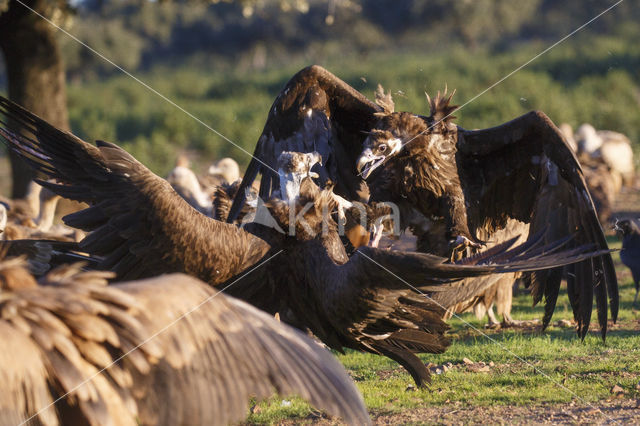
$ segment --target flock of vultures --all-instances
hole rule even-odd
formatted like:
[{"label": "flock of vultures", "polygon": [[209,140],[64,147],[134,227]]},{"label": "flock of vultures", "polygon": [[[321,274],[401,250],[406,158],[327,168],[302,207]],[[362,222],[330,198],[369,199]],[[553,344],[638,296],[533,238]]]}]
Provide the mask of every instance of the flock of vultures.
[{"label": "flock of vultures", "polygon": [[[0,98],[0,139],[32,167],[38,178],[29,197],[0,203],[0,336],[6,349],[0,352],[0,423],[5,424],[224,424],[245,419],[250,398],[295,394],[348,423],[370,423],[363,399],[342,366],[325,347],[340,351],[347,348],[389,357],[405,368],[419,387],[429,383],[429,370],[416,354],[445,352],[449,344],[446,320],[453,314],[473,309],[495,323],[494,304],[506,325],[518,325],[510,316],[513,281],[524,281],[536,304],[544,299],[543,327],[548,325],[564,280],[580,338],[589,330],[594,300],[602,338],[606,336],[608,319],[616,320],[619,302],[616,274],[600,220],[624,180],[631,179],[632,168],[607,163],[607,135],[582,127],[580,152],[593,154],[578,160],[572,134],[564,135],[543,112],[531,112],[492,129],[466,130],[454,124],[452,93],[439,93],[428,100],[429,116],[395,111],[392,98],[379,86],[373,102],[323,68],[311,65],[292,77],[273,104],[243,180],[233,159],[220,160],[202,180],[181,162],[165,181],[115,144],[103,141],[88,143],[55,127],[7,99]],[[52,222],[59,197],[83,203],[58,224]]]}]

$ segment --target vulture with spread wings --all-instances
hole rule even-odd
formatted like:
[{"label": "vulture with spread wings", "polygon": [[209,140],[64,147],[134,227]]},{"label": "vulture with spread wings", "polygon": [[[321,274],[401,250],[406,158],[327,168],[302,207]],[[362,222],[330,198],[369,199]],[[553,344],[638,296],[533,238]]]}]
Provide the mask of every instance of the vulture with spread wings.
[{"label": "vulture with spread wings", "polygon": [[[504,272],[541,269],[563,265],[593,256],[591,243],[559,252],[549,250],[555,244],[531,245],[505,253],[512,241],[474,260],[475,264],[446,264],[444,258],[427,254],[394,252],[365,247],[348,257],[329,212],[339,208],[343,200],[328,189],[321,191],[313,183],[310,169],[319,158],[314,152],[297,164],[288,164],[301,156],[294,153],[279,156],[279,174],[288,180],[281,184],[283,199],[269,200],[256,212],[256,216],[271,217],[271,222],[256,221],[241,228],[205,216],[187,204],[169,185],[116,145],[100,141],[94,146],[54,127],[10,101],[0,98],[0,113],[5,117],[0,128],[2,139],[36,169],[59,183],[41,182],[47,187],[65,197],[87,202],[91,207],[63,218],[67,224],[91,232],[79,245],[83,251],[102,258],[98,267],[114,271],[120,279],[142,278],[169,272],[183,272],[199,278],[270,313],[278,312],[296,327],[310,330],[329,346],[338,350],[347,347],[389,356],[407,368],[419,385],[428,378],[428,370],[413,353],[443,351],[448,343],[443,334],[446,327],[441,318],[444,310],[483,289],[485,280],[479,284],[465,278]],[[422,292],[437,292],[429,299],[420,296],[408,283]],[[6,119],[24,134],[15,133],[7,128]],[[298,222],[304,215],[311,215],[306,222]],[[449,280],[462,280],[454,287]]]},{"label": "vulture with spread wings", "polygon": [[[275,171],[279,154],[285,151],[320,152],[324,165],[318,168],[321,183],[331,179],[337,193],[351,200],[358,200],[357,190],[366,178],[371,194],[371,201],[393,201],[400,207],[403,228],[411,227],[418,236],[420,250],[445,256],[460,255],[513,237],[524,228],[531,236],[544,230],[546,242],[575,235],[572,245],[593,244],[604,250],[607,245],[578,161],[559,130],[543,112],[531,112],[495,128],[469,131],[456,126],[452,121],[455,109],[446,93],[429,100],[431,111],[428,117],[405,112],[395,112],[393,100],[379,88],[375,103],[320,66],[312,66],[302,70],[291,79],[275,100],[228,219],[232,221],[244,202],[244,188],[249,186],[258,173],[262,173],[260,194],[264,197],[278,187],[279,176]],[[611,256],[607,254],[567,268],[568,292],[581,337],[585,336],[590,322],[594,296],[597,303],[598,318],[604,337],[606,333],[607,302],[615,321],[618,310],[618,289]],[[545,296],[546,302],[544,325],[549,323],[557,299],[563,271],[551,270],[528,276],[536,304]]]},{"label": "vulture with spread wings", "polygon": [[265,398],[277,392],[282,395],[299,395],[333,415],[340,416],[350,424],[369,424],[368,415],[362,397],[342,366],[328,351],[306,336],[245,303],[221,294],[198,280],[182,274],[174,274],[143,280],[106,285],[113,273],[96,271],[82,272],[77,265],[58,268],[38,282],[25,270],[21,258],[0,262],[0,337],[10,350],[0,351],[0,424],[36,423],[46,425],[69,424],[120,424],[125,425],[228,424],[242,420],[247,416],[250,397]]}]

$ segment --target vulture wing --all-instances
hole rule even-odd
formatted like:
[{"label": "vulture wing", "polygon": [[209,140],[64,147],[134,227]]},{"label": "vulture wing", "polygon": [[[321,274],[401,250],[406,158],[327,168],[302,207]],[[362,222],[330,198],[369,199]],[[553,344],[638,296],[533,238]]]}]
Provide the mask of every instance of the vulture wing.
[{"label": "vulture wing", "polygon": [[[544,230],[546,241],[554,241],[570,235],[574,236],[573,245],[591,244],[600,249],[607,249],[607,244],[577,159],[560,131],[543,112],[532,112],[504,124],[490,129],[470,131],[458,129],[458,167],[467,206],[470,227],[491,231],[503,227],[508,219],[512,218],[530,224],[530,236]],[[581,337],[585,337],[590,322],[594,296],[597,303],[598,318],[604,339],[606,333],[608,301],[615,322],[618,311],[618,289],[614,267],[610,254],[605,254],[567,267],[568,292]],[[563,271],[556,269],[531,274],[533,302],[538,303],[544,294],[546,302],[543,324],[548,325],[555,306]]]},{"label": "vulture wing", "polygon": [[[106,286],[107,272],[78,272],[77,267],[67,267],[50,274],[43,286],[33,285],[1,292],[0,297],[0,332],[11,350],[0,352],[2,385],[0,392],[0,419],[3,424],[17,424],[34,417],[44,424],[73,423],[110,424],[117,419],[117,424],[229,424],[246,418],[250,397],[263,399],[277,392],[284,396],[296,394],[308,400],[314,405],[353,424],[369,424],[368,415],[361,396],[341,365],[330,353],[307,337],[252,307],[215,291],[197,279],[178,274]],[[15,269],[9,272],[6,267],[0,273],[6,279],[17,279]]]},{"label": "vulture wing", "polygon": [[[99,268],[115,271],[120,279],[133,279],[157,275],[164,272],[183,272],[196,276],[214,285],[225,281],[254,264],[264,256],[270,248],[264,241],[235,226],[210,219],[189,206],[171,187],[168,182],[154,174],[125,151],[114,144],[98,141],[96,146],[87,143],[67,132],[62,131],[8,100],[0,97],[0,125],[0,134],[10,147],[37,170],[60,183],[39,182],[65,198],[87,202],[91,207],[64,217],[66,225],[92,232],[80,244],[82,250],[94,255],[104,256]],[[9,120],[12,128],[20,130],[23,134],[14,133],[7,129]]]},{"label": "vulture wing", "polygon": [[245,190],[250,187],[258,173],[262,174],[259,196],[264,200],[268,199],[273,189],[278,188],[277,159],[282,152],[289,151],[305,153],[316,151],[322,155],[323,165],[320,170],[320,178],[325,181],[330,179],[337,184],[336,192],[351,199],[357,199],[356,194],[362,180],[358,177],[355,167],[357,157],[362,150],[362,143],[375,122],[375,114],[390,108],[390,100],[383,98],[378,105],[320,66],[311,66],[302,70],[292,77],[278,96],[271,108],[263,131],[257,143],[253,158],[248,167],[227,219],[230,223],[235,220],[245,201]]},{"label": "vulture wing", "polygon": [[91,264],[93,259],[75,253],[79,250],[78,243],[47,240],[23,239],[25,240],[18,240],[0,241],[0,258],[9,257],[26,257],[28,264],[29,271],[35,276],[39,277],[43,275],[51,269],[64,263],[83,261]]},{"label": "vulture wing", "polygon": [[443,333],[448,328],[441,317],[448,308],[484,291],[493,282],[486,280],[479,280],[475,277],[505,272],[529,271],[560,266],[604,254],[593,250],[593,245],[583,246],[566,249],[567,239],[551,244],[543,244],[541,238],[534,238],[524,244],[508,250],[516,239],[514,238],[460,264],[445,263],[446,259],[431,254],[392,251],[366,247],[358,249],[344,265],[338,265],[318,249],[306,253],[302,249],[299,263],[304,264],[309,287],[287,295],[295,318],[306,325],[332,349],[341,350],[343,346],[385,355],[397,361],[407,369],[419,386],[428,381],[429,373],[414,353],[442,353],[450,343]]}]

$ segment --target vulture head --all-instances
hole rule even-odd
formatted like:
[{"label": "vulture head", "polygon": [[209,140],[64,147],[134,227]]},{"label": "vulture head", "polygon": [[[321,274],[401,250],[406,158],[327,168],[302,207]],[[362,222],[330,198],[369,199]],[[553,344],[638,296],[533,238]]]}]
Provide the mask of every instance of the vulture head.
[{"label": "vulture head", "polygon": [[226,157],[220,160],[214,164],[209,167],[208,171],[209,175],[221,178],[222,181],[227,184],[232,184],[240,178],[240,172],[239,167],[236,161],[231,158]]},{"label": "vulture head", "polygon": [[616,221],[614,226],[614,230],[621,236],[625,236],[633,234],[640,234],[640,229],[634,221],[627,219],[624,220]]},{"label": "vulture head", "polygon": [[375,126],[369,133],[363,144],[363,150],[356,163],[357,172],[366,180],[372,172],[390,158],[400,153],[405,145],[417,139],[427,139],[425,146],[438,145],[430,143],[458,129],[452,121],[456,118],[451,114],[459,107],[449,104],[455,92],[448,94],[446,88],[443,94],[439,92],[433,99],[426,95],[431,111],[429,118],[407,112],[394,112],[391,108],[392,104],[388,99],[382,100],[378,91],[376,95],[376,101],[382,107],[383,111],[377,114],[378,120]]},{"label": "vulture head", "polygon": [[7,209],[4,203],[0,203],[0,239],[3,239],[3,234],[7,225],[8,219],[8,214]]},{"label": "vulture head", "polygon": [[300,193],[300,186],[304,178],[308,177],[313,178],[317,178],[318,174],[310,171],[316,163],[322,165],[322,158],[320,154],[316,152],[307,153],[291,152],[287,151],[279,155],[278,162],[278,172],[280,180],[280,198],[285,201],[293,201],[297,199]]}]

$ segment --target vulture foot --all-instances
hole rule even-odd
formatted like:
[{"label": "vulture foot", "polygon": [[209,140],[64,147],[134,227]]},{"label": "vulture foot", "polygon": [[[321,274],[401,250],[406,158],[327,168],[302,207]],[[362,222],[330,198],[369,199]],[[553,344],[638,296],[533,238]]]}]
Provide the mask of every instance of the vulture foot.
[{"label": "vulture foot", "polygon": [[382,235],[383,235],[384,227],[382,223],[378,224],[374,224],[373,227],[373,239],[371,243],[371,247],[377,248],[379,245]]},{"label": "vulture foot", "polygon": [[493,303],[487,310],[488,323],[485,327],[485,328],[492,329],[500,329],[501,325],[499,321],[497,319],[493,310]]},{"label": "vulture foot", "polygon": [[451,241],[450,243],[451,261],[454,262],[470,255],[473,248],[474,249],[479,249],[483,247],[483,245],[479,243],[475,242],[464,236],[460,235],[456,237],[456,239]]},{"label": "vulture foot", "polygon": [[340,196],[335,194],[331,194],[334,200],[337,204],[337,210],[339,219],[342,224],[346,223],[346,219],[345,210],[349,209],[349,208],[353,207],[353,204],[347,200]]}]

